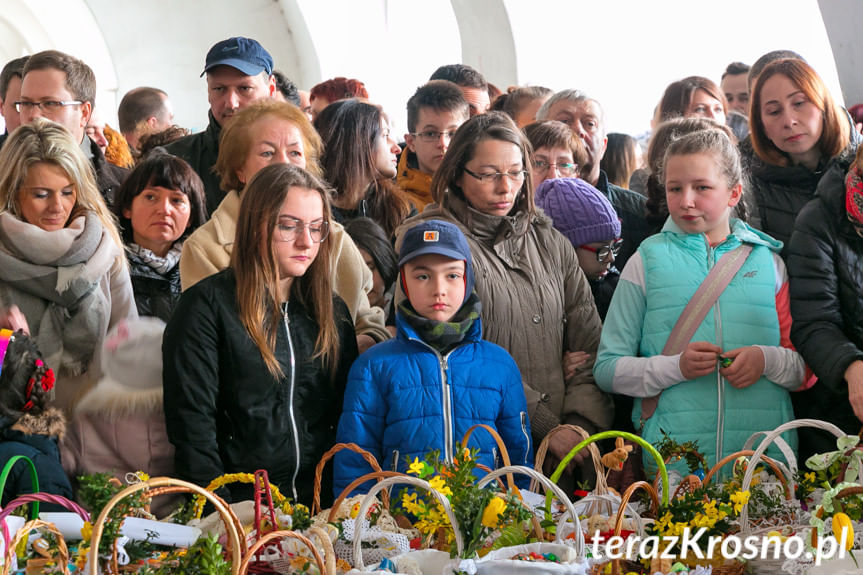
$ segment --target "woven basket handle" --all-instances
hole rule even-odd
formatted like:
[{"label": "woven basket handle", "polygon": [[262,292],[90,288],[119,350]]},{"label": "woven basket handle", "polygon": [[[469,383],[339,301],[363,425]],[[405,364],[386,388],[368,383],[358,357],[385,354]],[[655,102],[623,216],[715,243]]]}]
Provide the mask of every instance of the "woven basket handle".
[{"label": "woven basket handle", "polygon": [[338,452],[347,449],[360,455],[370,466],[374,471],[378,472],[382,470],[376,458],[369,452],[363,449],[354,443],[337,443],[331,449],[324,453],[315,469],[313,489],[313,500],[310,512],[311,517],[315,515],[321,511],[320,504],[320,496],[322,476],[326,463]]},{"label": "woven basket handle", "polygon": [[[580,426],[569,424],[562,424],[552,429],[545,437],[537,449],[535,459],[535,465],[534,469],[539,473],[543,473],[543,466],[550,441],[553,436],[561,431],[569,429],[579,434],[583,440],[587,440],[591,436],[588,432]],[[600,494],[604,494],[608,492],[607,485],[601,462],[601,455],[597,446],[595,443],[589,443],[588,449],[591,456],[596,474],[596,487],[594,491]],[[532,479],[528,490],[536,492],[537,488],[537,481]]]},{"label": "woven basket handle", "polygon": [[[706,473],[702,483],[707,484],[713,476],[717,474],[722,467],[742,456],[749,457],[756,453],[752,450],[742,450],[726,456],[718,462]],[[774,460],[762,454],[761,460],[769,466],[781,483],[787,500],[791,500],[793,496],[792,490],[789,488],[788,481],[778,463]],[[744,482],[741,486],[741,490],[745,491],[749,489],[750,484]],[[754,460],[750,459],[750,463]]]},{"label": "woven basket handle", "polygon": [[321,575],[337,575],[337,560],[332,542],[328,533],[323,529],[319,527],[309,527],[308,534],[316,537],[324,554],[325,571],[321,571]]},{"label": "woven basket handle", "polygon": [[[397,477],[390,477],[383,479],[372,487],[361,503],[357,518],[364,518],[370,507],[376,500],[375,495],[380,491],[392,485],[405,484],[425,490],[440,504],[452,527],[458,556],[463,555],[464,545],[460,528],[447,498],[429,485],[426,481],[408,475],[401,475]],[[365,568],[362,556],[361,537],[362,521],[356,521],[355,525],[353,547],[354,567],[362,572]],[[488,478],[506,468],[502,468],[485,477]]]},{"label": "woven basket handle", "polygon": [[308,547],[311,551],[315,562],[321,575],[325,573],[325,563],[319,551],[311,540],[299,533],[289,530],[279,530],[270,532],[263,536],[249,549],[244,558],[240,567],[239,575],[246,575],[249,571],[251,562],[257,552],[263,547],[270,544],[275,541],[284,538],[293,538],[298,540]]},{"label": "woven basket handle", "polygon": [[242,547],[240,541],[241,536],[237,532],[230,508],[220,497],[193,483],[166,477],[156,477],[142,482],[130,485],[115,495],[105,506],[93,524],[90,549],[88,557],[89,575],[99,575],[99,560],[98,553],[99,543],[103,534],[105,522],[111,510],[122,500],[129,495],[138,491],[145,490],[149,491],[159,487],[181,487],[187,492],[192,492],[204,496],[214,507],[219,514],[226,527],[227,544],[231,557],[231,575],[238,575],[242,560]]},{"label": "woven basket handle", "polygon": [[[462,440],[462,444],[466,447],[471,436],[476,429],[481,428],[488,432],[494,440],[500,453],[502,462],[504,467],[511,466],[511,461],[506,447],[501,437],[497,431],[489,425],[480,423],[472,426],[467,430]],[[511,474],[507,476],[507,482],[509,489],[516,491],[514,480]]]},{"label": "woven basket handle", "polygon": [[[181,493],[187,493],[190,491],[183,486],[169,485],[170,486],[156,487],[152,488],[146,491],[147,497],[151,498],[163,495],[167,495]],[[244,533],[244,527],[230,506],[225,500],[215,493],[210,491],[214,499],[224,505],[230,517],[230,520],[238,534]],[[248,545],[245,537],[240,536],[240,552],[241,556],[245,555]]]},{"label": "woven basket handle", "polygon": [[554,495],[566,508],[566,512],[560,517],[557,527],[557,541],[563,543],[560,539],[568,515],[574,524],[575,530],[575,548],[579,557],[584,557],[584,539],[578,514],[573,505],[563,490],[551,480],[533,469],[523,466],[512,466],[500,468],[487,475],[477,483],[478,487],[482,488],[499,476],[509,473],[517,473],[526,475],[537,481],[545,490],[549,498]]},{"label": "woven basket handle", "polygon": [[[786,477],[793,478],[798,469],[797,457],[795,452],[785,440],[780,435],[772,440],[782,454],[785,459],[787,466],[781,462],[777,462],[782,469],[786,470]],[[749,450],[754,449],[756,439],[761,436],[766,436],[770,431],[760,431],[752,434],[742,446],[742,450]]]},{"label": "woven basket handle", "polygon": [[4,551],[5,555],[5,559],[0,572],[3,575],[9,575],[13,556],[15,549],[24,538],[29,536],[30,532],[35,529],[43,529],[50,532],[55,535],[60,556],[57,560],[62,570],[61,573],[65,575],[69,575],[68,564],[69,554],[67,546],[63,537],[59,530],[51,523],[46,522],[38,520],[31,520],[18,530],[11,542]]},{"label": "woven basket handle", "polygon": [[[663,458],[655,448],[641,437],[631,433],[620,431],[605,431],[593,435],[576,445],[561,462],[558,467],[549,479],[554,483],[559,479],[567,465],[578,451],[588,445],[602,439],[614,437],[622,437],[636,443],[642,447],[646,452],[652,456],[658,467],[658,475],[661,479],[663,488],[662,495],[662,502],[667,505],[669,498],[669,484],[667,470],[665,466]],[[546,499],[546,509],[550,509],[551,497],[548,493]]]},{"label": "woven basket handle", "polygon": [[[352,491],[364,483],[372,479],[376,479],[380,481],[387,478],[402,477],[406,475],[392,471],[375,471],[357,478],[348,485],[339,495],[334,502],[328,517],[328,522],[334,522],[338,513],[338,509]],[[384,491],[381,495],[382,505],[388,509],[390,505],[388,492]]]},{"label": "woven basket handle", "polygon": [[[16,455],[9,459],[5,464],[0,472],[0,497],[4,493],[7,480],[14,466],[19,462],[26,463],[31,475],[32,492],[36,493],[40,491],[36,469],[34,463],[28,457],[21,455]],[[31,520],[38,520],[39,510],[39,503],[35,501],[30,511]]]},{"label": "woven basket handle", "polygon": [[[631,484],[624,492],[615,518],[614,531],[614,536],[620,536],[622,531],[622,525],[626,509],[632,496],[637,490],[641,489],[647,492],[650,497],[653,508],[657,515],[660,505],[657,492],[650,483],[643,481],[638,481]],[[612,575],[620,575],[620,559],[613,559],[611,571]]]},{"label": "woven basket handle", "polygon": [[[813,419],[796,419],[781,425],[767,434],[753,454],[750,460],[757,461],[766,451],[769,445],[784,432],[793,429],[808,427],[813,427],[831,432],[838,438],[843,437],[846,435],[843,431],[834,424],[824,421]],[[749,531],[748,510],[748,506],[744,504],[739,517],[739,522],[744,535],[748,535]],[[750,486],[754,475],[755,465],[751,465],[747,467],[742,484],[744,486]]]}]

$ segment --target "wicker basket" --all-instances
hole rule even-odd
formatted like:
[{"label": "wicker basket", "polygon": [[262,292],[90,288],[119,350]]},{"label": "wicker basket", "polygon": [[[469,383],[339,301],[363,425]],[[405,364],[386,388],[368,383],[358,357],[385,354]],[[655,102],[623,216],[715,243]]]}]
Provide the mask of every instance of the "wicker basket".
[{"label": "wicker basket", "polygon": [[[642,481],[638,481],[629,486],[621,497],[621,502],[615,517],[614,536],[621,536],[622,528],[626,508],[633,495],[637,490],[641,489],[647,492],[651,500],[655,512],[658,512],[659,506],[659,500],[656,489],[649,483]],[[624,572],[628,572],[638,569],[640,572],[640,565],[634,562],[627,560],[615,559],[611,561],[611,575],[619,575]],[[605,567],[607,563],[597,563],[592,566],[591,575],[601,575],[604,571]]]},{"label": "wicker basket", "polygon": [[[769,432],[761,432],[754,435],[744,446],[748,447],[757,436],[763,434],[764,438],[753,453],[749,461],[755,461],[759,458],[764,459],[763,455],[771,444],[775,444],[783,454],[788,464],[788,476],[791,482],[797,470],[796,456],[781,436],[783,432],[793,429],[808,427],[813,427],[833,433],[837,437],[842,437],[846,435],[841,429],[831,423],[812,419],[798,419],[786,423]],[[785,558],[756,558],[749,561],[749,567],[752,575],[780,575],[784,573],[782,568]],[[743,506],[739,519],[743,536],[755,532],[762,533],[775,528],[775,526],[756,524],[749,520],[748,503]],[[741,490],[748,490],[754,476],[755,465],[749,465],[742,481]],[[789,522],[788,526],[794,528],[810,528],[801,512],[795,519]],[[792,497],[794,489],[789,489]]]},{"label": "wicker basket", "polygon": [[[259,538],[257,542],[248,550],[240,566],[239,575],[245,575],[249,572],[257,553],[264,547],[268,545],[272,545],[275,541],[285,538],[291,538],[296,539],[308,547],[312,554],[314,561],[322,575],[335,575],[335,559],[333,555],[330,555],[326,563],[314,543],[308,538],[301,534],[294,531],[286,530],[279,530],[270,532]],[[328,548],[324,544],[325,554]],[[329,542],[329,538],[324,536],[327,542]],[[332,553],[331,545],[328,552]],[[331,571],[327,570],[330,567]]]},{"label": "wicker basket", "polygon": [[[459,556],[463,553],[464,546],[462,535],[447,498],[430,486],[428,482],[411,476],[399,475],[384,478],[373,486],[363,499],[356,518],[364,518],[371,507],[377,501],[376,494],[384,489],[397,484],[405,484],[428,491],[431,496],[441,505],[453,529],[456,548]],[[362,523],[358,521],[353,544],[353,564],[355,568],[361,571],[365,569],[362,553],[360,530]],[[376,472],[368,476],[388,472]]]},{"label": "wicker basket", "polygon": [[[662,484],[662,495],[661,497],[663,504],[667,504],[669,499],[669,484],[667,471],[662,457],[656,449],[649,443],[639,436],[631,433],[619,431],[607,431],[592,435],[576,445],[560,463],[555,472],[551,475],[550,479],[553,483],[559,479],[566,467],[572,459],[580,450],[601,439],[621,437],[637,443],[651,455],[657,463],[658,469],[657,475]],[[546,508],[549,509],[551,502],[551,495],[547,493],[546,502]]]},{"label": "wicker basket", "polygon": [[313,500],[309,515],[313,517],[318,513],[322,511],[320,503],[320,496],[323,471],[327,462],[334,457],[335,454],[345,449],[352,451],[358,454],[368,463],[372,470],[378,472],[382,470],[376,458],[372,454],[353,443],[337,443],[331,449],[324,453],[315,470],[313,490]]},{"label": "wicker basket", "polygon": [[18,531],[6,548],[6,556],[0,575],[9,575],[14,551],[18,544],[28,536],[32,530],[39,529],[51,532],[56,537],[59,553],[59,558],[48,560],[35,560],[38,561],[44,561],[45,564],[59,564],[62,574],[69,575],[70,572],[68,568],[69,554],[67,546],[61,534],[54,525],[37,519],[29,521]]},{"label": "wicker basket", "polygon": [[[549,444],[552,437],[563,430],[571,430],[579,434],[586,441],[591,435],[580,426],[565,424],[556,427],[548,433],[537,448],[534,469],[542,475]],[[597,495],[607,495],[609,491],[601,459],[601,455],[598,447],[594,442],[587,445],[596,476],[596,484],[591,493]],[[606,512],[610,513],[610,507],[602,503],[601,498],[585,512],[589,515]],[[538,488],[537,480],[532,479],[529,489],[535,492]]]},{"label": "wicker basket", "polygon": [[[89,575],[99,575],[99,567],[98,548],[109,512],[123,499],[129,495],[138,491],[147,490],[150,496],[169,493],[188,492],[195,493],[204,497],[215,507],[226,527],[227,541],[227,550],[231,559],[231,574],[238,575],[245,550],[245,538],[240,536],[237,527],[239,521],[225,502],[218,496],[197,485],[180,480],[166,477],[157,477],[130,486],[117,493],[104,507],[94,523],[88,560],[89,570]],[[117,574],[120,570],[116,562],[116,548],[112,560],[108,562],[107,568]]]}]

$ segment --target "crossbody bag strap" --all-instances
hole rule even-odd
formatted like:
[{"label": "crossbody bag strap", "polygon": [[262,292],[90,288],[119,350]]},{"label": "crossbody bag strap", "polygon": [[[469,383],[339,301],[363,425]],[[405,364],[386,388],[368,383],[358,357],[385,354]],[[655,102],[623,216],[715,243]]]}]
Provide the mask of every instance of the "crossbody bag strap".
[{"label": "crossbody bag strap", "polygon": [[[662,351],[662,355],[675,355],[683,352],[692,339],[697,329],[701,324],[722,293],[742,267],[752,250],[752,246],[744,244],[733,250],[720,259],[705,278],[680,315]],[[643,398],[641,404],[641,425],[654,414],[661,394],[655,396]]]}]

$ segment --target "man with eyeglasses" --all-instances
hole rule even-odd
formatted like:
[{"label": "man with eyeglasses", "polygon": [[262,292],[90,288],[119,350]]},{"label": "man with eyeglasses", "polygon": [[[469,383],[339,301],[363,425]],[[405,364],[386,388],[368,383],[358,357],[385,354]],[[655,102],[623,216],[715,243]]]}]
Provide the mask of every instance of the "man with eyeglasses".
[{"label": "man with eyeglasses", "polygon": [[568,125],[582,140],[586,148],[588,159],[584,166],[580,166],[580,177],[600,191],[611,203],[621,220],[623,245],[617,258],[618,266],[621,270],[643,240],[650,234],[645,215],[645,196],[610,183],[607,176],[600,166],[607,144],[607,130],[604,112],[599,102],[578,90],[567,89],[554,94],[541,106],[537,113],[537,120],[556,120]]},{"label": "man with eyeglasses", "polygon": [[418,88],[407,104],[408,122],[409,133],[405,134],[406,148],[402,151],[397,170],[397,183],[419,212],[428,204],[434,201],[430,192],[432,178],[442,161],[454,133],[469,117],[469,106],[458,86],[447,80],[433,80]]},{"label": "man with eyeglasses", "polygon": [[20,100],[16,102],[22,125],[40,117],[59,123],[69,131],[93,166],[99,188],[108,205],[112,205],[116,193],[130,171],[108,163],[96,142],[86,136],[85,129],[91,116],[95,102],[96,78],[91,68],[84,62],[70,55],[54,50],[48,50],[31,55],[24,68]]}]

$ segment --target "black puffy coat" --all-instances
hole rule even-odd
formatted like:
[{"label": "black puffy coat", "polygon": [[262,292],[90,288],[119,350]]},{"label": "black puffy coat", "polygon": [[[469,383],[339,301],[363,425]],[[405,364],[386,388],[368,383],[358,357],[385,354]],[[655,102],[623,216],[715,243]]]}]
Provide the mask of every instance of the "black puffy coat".
[{"label": "black puffy coat", "polygon": [[761,230],[785,244],[781,253],[782,259],[787,260],[789,242],[794,226],[795,219],[806,204],[815,197],[816,190],[823,175],[834,165],[839,165],[841,170],[846,170],[855,157],[858,136],[854,130],[850,144],[838,155],[831,159],[824,160],[817,170],[813,171],[802,165],[780,166],[769,164],[761,160],[754,151],[749,137],[740,143],[739,148],[744,175],[748,180],[748,189],[754,197]]},{"label": "black puffy coat", "polygon": [[137,254],[126,250],[127,257],[135,301],[139,316],[152,316],[160,318],[167,323],[170,319],[182,292],[181,287],[179,262],[164,275],[159,273],[141,259]]},{"label": "black puffy coat", "polygon": [[[825,174],[818,187],[817,197],[806,205],[798,216],[788,250],[787,266],[790,277],[791,312],[793,320],[791,335],[793,344],[819,379],[810,390],[795,395],[795,416],[829,420],[851,434],[858,434],[861,425],[849,403],[847,383],[843,373],[854,360],[863,360],[863,238],[859,237],[847,218],[845,206],[844,170],[836,164]],[[801,456],[805,457],[814,452],[836,450],[835,438],[804,431],[800,436]]]},{"label": "black puffy coat", "polygon": [[[278,330],[275,353],[285,375],[280,381],[272,377],[258,349],[239,319],[234,270],[229,268],[199,282],[184,292],[166,329],[163,344],[164,380],[164,403],[168,437],[175,447],[175,469],[178,477],[202,485],[225,473],[253,473],[259,469],[267,470],[270,482],[278,486],[284,495],[309,504],[311,500],[314,469],[324,452],[334,444],[349,369],[357,355],[356,337],[347,307],[340,298],[334,298],[340,346],[336,375],[333,379],[319,358],[312,358],[319,327],[299,303],[292,299],[287,310],[290,339],[285,329]],[[233,500],[248,498],[252,492],[245,486],[231,485],[229,497]],[[321,493],[331,494],[331,485],[325,484]]]}]

